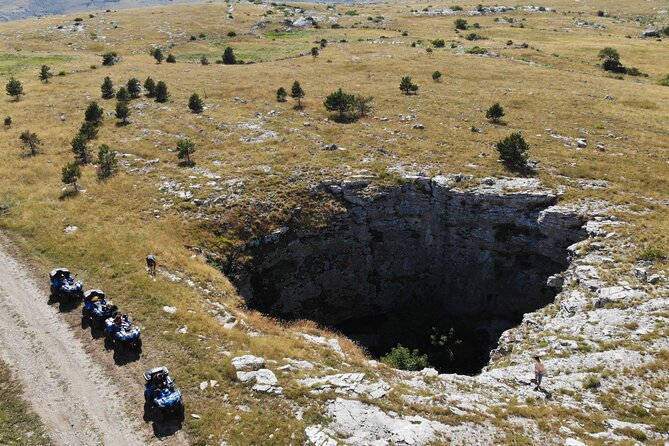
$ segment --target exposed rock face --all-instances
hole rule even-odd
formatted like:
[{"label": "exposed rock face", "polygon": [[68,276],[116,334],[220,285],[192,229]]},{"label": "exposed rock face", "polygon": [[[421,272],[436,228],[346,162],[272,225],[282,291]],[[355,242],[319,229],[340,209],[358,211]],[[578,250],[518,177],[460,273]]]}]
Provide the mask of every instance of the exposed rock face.
[{"label": "exposed rock face", "polygon": [[[567,267],[567,247],[586,236],[579,215],[555,205],[558,198],[550,192],[537,190],[532,180],[504,180],[486,179],[483,186],[465,191],[455,189],[457,177],[418,178],[396,188],[366,192],[367,182],[330,183],[324,186],[347,205],[347,212],[334,218],[329,227],[319,232],[289,230],[252,248],[253,265],[240,280],[240,291],[250,306],[266,313],[288,319],[306,318],[338,328],[364,345],[374,354],[383,354],[399,342],[414,347],[429,344],[430,327],[436,327],[443,333],[453,326],[462,343],[461,363],[450,368],[472,373],[487,362],[488,354],[503,331],[520,322],[523,314],[541,307],[552,301],[557,290],[547,285],[547,278]],[[504,189],[517,186],[534,188],[513,192]]]}]

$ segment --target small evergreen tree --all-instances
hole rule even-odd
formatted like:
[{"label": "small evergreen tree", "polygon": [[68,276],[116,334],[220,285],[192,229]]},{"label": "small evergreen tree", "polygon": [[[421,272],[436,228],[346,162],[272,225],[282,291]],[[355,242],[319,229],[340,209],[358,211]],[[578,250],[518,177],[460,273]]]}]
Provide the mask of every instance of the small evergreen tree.
[{"label": "small evergreen tree", "polygon": [[129,95],[131,99],[136,99],[140,97],[141,95],[141,84],[139,80],[135,78],[132,78],[128,80],[127,85],[127,90]]},{"label": "small evergreen tree", "polygon": [[521,132],[513,132],[511,135],[499,141],[496,145],[497,150],[499,154],[499,158],[510,170],[523,170],[527,169],[528,154],[529,146],[524,139]]},{"label": "small evergreen tree", "polygon": [[115,94],[112,79],[108,76],[106,77],[105,77],[101,87],[102,94],[102,98],[105,99],[109,99],[114,98]]},{"label": "small evergreen tree", "polygon": [[604,47],[598,54],[599,59],[602,59],[602,66],[604,70],[609,71],[620,73],[625,73],[626,69],[620,61],[620,55],[616,49],[609,47]]},{"label": "small evergreen tree", "polygon": [[85,121],[86,121],[92,124],[96,127],[100,125],[102,121],[103,117],[103,109],[94,101],[90,103],[85,112]]},{"label": "small evergreen tree", "polygon": [[169,95],[168,89],[166,83],[162,81],[159,81],[156,86],[155,90],[156,102],[163,103],[168,101]]},{"label": "small evergreen tree", "polygon": [[155,97],[156,93],[156,86],[155,82],[151,77],[147,77],[147,78],[144,83],[144,88],[146,92],[146,96],[149,97]]},{"label": "small evergreen tree", "polygon": [[19,101],[24,92],[23,86],[20,81],[11,76],[6,85],[6,89],[7,95],[15,98],[15,101]]},{"label": "small evergreen tree", "polygon": [[153,52],[153,56],[155,60],[156,60],[158,64],[161,64],[164,59],[164,56],[162,51],[160,48],[156,48]]},{"label": "small evergreen tree", "polygon": [[174,55],[170,53],[167,57],[166,60],[167,63],[176,63],[176,59]]},{"label": "small evergreen tree", "polygon": [[237,63],[236,57],[232,48],[233,47],[226,47],[222,58],[223,64],[229,65],[233,65]]},{"label": "small evergreen tree", "polygon": [[54,76],[53,75],[50,70],[52,69],[46,65],[42,65],[41,70],[40,68],[39,78],[41,82],[48,83],[50,78]]},{"label": "small evergreen tree", "polygon": [[290,94],[293,99],[297,100],[297,108],[302,108],[301,99],[305,97],[305,93],[300,84],[298,81],[294,81],[294,82],[291,88],[291,94]]},{"label": "small evergreen tree", "polygon": [[501,118],[505,115],[503,107],[499,103],[495,103],[487,110],[485,115],[487,119],[494,123],[499,123]]},{"label": "small evergreen tree", "polygon": [[103,180],[108,178],[114,175],[117,171],[117,167],[118,163],[116,159],[116,152],[110,150],[109,146],[105,144],[102,144],[99,149],[97,162],[98,166],[97,175],[99,180]]},{"label": "small evergreen tree", "polygon": [[311,54],[314,59],[319,55],[319,51],[318,47],[312,47],[310,53],[311,51]]},{"label": "small evergreen tree", "polygon": [[201,65],[205,65],[203,66],[209,65],[209,61],[206,55],[202,55],[200,59],[200,60]]},{"label": "small evergreen tree", "polygon": [[98,130],[95,124],[91,122],[85,121],[81,126],[79,131],[79,135],[81,135],[88,141],[97,138]]},{"label": "small evergreen tree", "polygon": [[368,115],[372,111],[373,107],[372,108],[371,101],[375,98],[372,96],[366,96],[356,95],[353,104],[353,108],[356,114],[363,117]]},{"label": "small evergreen tree", "polygon": [[354,102],[354,95],[346,93],[340,88],[336,91],[328,95],[324,101],[324,105],[327,109],[331,111],[335,111],[339,113],[338,120],[343,121],[346,114],[352,110]]},{"label": "small evergreen tree", "polygon": [[127,119],[130,115],[130,110],[127,101],[120,100],[116,103],[115,112],[116,119],[120,119],[122,124],[124,125],[128,124]]},{"label": "small evergreen tree", "polygon": [[432,79],[436,82],[440,82],[442,77],[442,73],[441,72],[437,70],[432,73]]},{"label": "small evergreen tree", "polygon": [[61,181],[67,186],[72,185],[75,192],[78,192],[78,187],[77,182],[81,176],[81,172],[79,167],[76,163],[68,164],[62,168],[62,176]]},{"label": "small evergreen tree", "polygon": [[12,119],[10,116],[6,116],[4,119],[4,126],[7,130],[7,128],[11,128],[12,124]]},{"label": "small evergreen tree", "polygon": [[287,92],[284,87],[281,87],[277,89],[276,94],[276,98],[278,102],[286,102]]},{"label": "small evergreen tree", "polygon": [[404,76],[406,77],[402,77],[399,89],[404,92],[404,93],[408,95],[412,93],[416,93],[418,89],[418,85],[417,85],[412,82],[412,78],[409,76]]},{"label": "small evergreen tree", "polygon": [[126,88],[122,86],[122,88],[121,86],[116,94],[116,100],[124,102],[128,102],[130,98],[129,94]]},{"label": "small evergreen tree", "polygon": [[90,162],[91,158],[91,154],[87,146],[87,140],[83,135],[79,134],[74,137],[71,143],[71,149],[74,154],[74,159],[77,164],[86,164]]},{"label": "small evergreen tree", "polygon": [[189,99],[188,106],[190,110],[194,113],[199,113],[203,112],[204,104],[202,100],[197,93],[193,93]]},{"label": "small evergreen tree", "polygon": [[193,163],[190,157],[196,150],[195,144],[189,139],[180,139],[177,143],[177,155],[179,159],[184,159],[184,165],[192,165]]},{"label": "small evergreen tree", "polygon": [[31,157],[37,154],[39,148],[42,144],[41,140],[37,137],[36,133],[32,133],[27,130],[22,132],[19,138],[22,143],[25,147],[29,148]]}]

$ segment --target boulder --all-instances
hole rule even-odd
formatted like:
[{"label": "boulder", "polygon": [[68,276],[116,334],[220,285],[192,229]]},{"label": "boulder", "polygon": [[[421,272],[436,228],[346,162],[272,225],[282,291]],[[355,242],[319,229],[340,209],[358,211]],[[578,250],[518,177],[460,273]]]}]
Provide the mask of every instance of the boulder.
[{"label": "boulder", "polygon": [[231,362],[236,371],[256,371],[265,368],[265,359],[251,355],[244,355],[242,356],[233,358]]}]

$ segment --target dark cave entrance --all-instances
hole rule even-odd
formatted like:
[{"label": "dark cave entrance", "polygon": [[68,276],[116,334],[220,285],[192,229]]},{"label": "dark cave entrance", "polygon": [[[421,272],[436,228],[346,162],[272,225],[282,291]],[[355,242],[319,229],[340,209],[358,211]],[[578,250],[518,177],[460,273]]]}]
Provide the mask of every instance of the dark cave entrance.
[{"label": "dark cave entrance", "polygon": [[[502,332],[520,323],[524,315],[551,303],[558,291],[546,285],[548,278],[568,267],[567,246],[583,238],[582,221],[576,216],[550,211],[556,197],[549,195],[501,195],[472,193],[407,185],[383,193],[363,203],[357,202],[320,232],[290,230],[277,239],[256,244],[248,249],[254,260],[240,273],[237,285],[248,306],[269,315],[287,320],[309,319],[339,331],[357,342],[377,359],[399,344],[427,355],[430,365],[443,372],[474,374],[487,364]],[[432,335],[447,335],[452,328],[454,336],[443,345],[435,345]]]}]

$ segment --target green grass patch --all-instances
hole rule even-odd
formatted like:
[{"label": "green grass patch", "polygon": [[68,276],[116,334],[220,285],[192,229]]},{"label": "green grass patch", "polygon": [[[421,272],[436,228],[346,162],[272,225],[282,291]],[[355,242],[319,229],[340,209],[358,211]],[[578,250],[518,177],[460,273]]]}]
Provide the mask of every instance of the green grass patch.
[{"label": "green grass patch", "polygon": [[61,55],[36,56],[17,54],[4,53],[0,55],[0,76],[14,75],[22,73],[28,70],[35,70],[35,76],[37,76],[37,69],[43,65],[48,65],[52,67],[52,72],[59,72],[58,64],[72,60],[73,56]]}]

